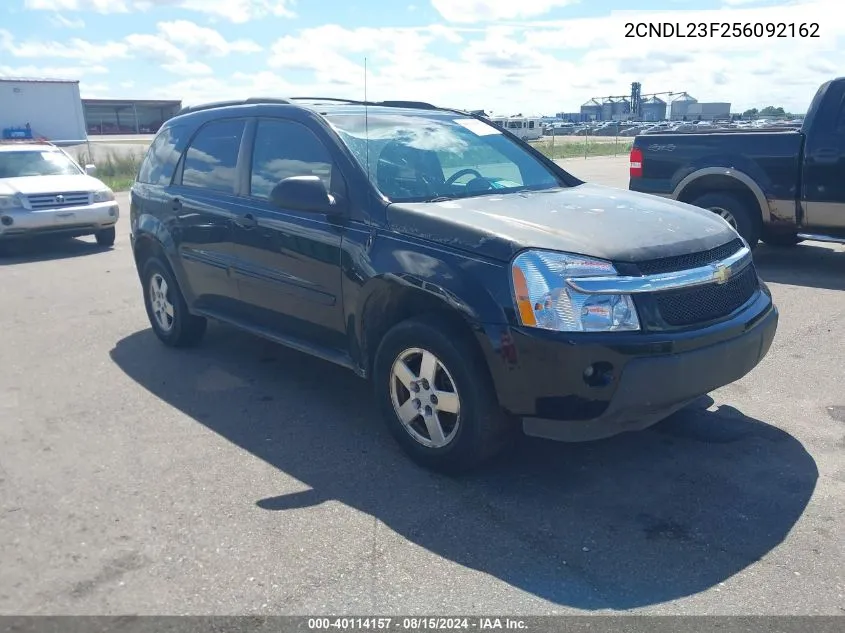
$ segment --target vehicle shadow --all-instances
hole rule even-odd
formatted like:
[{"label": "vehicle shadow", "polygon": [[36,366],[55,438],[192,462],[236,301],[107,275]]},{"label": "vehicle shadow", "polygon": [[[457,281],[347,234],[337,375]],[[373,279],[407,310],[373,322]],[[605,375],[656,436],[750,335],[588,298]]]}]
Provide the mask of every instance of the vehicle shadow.
[{"label": "vehicle shadow", "polygon": [[100,246],[94,241],[86,241],[82,239],[56,236],[33,238],[18,241],[0,242],[0,266],[64,259],[91,255],[108,251],[112,248]]},{"label": "vehicle shadow", "polygon": [[768,282],[836,290],[845,290],[845,254],[837,246],[819,243],[803,243],[796,246],[785,248],[773,247],[761,244],[754,250],[754,261],[762,278]]},{"label": "vehicle shadow", "polygon": [[119,341],[110,353],[118,367],[145,389],[241,448],[310,487],[308,491],[254,500],[263,510],[281,512],[336,500],[373,516],[406,539],[446,559],[493,576],[514,587],[558,604],[584,609],[626,609],[659,603],[705,591],[746,568],[780,544],[801,516],[815,488],[818,473],[814,460],[793,436],[726,405],[709,411],[713,401],[708,397],[649,430],[589,444],[568,445],[525,438],[488,468],[467,476],[451,478],[427,472],[406,459],[377,416],[368,384],[344,369],[220,326],[210,326],[204,345],[187,353],[159,345],[151,330],[137,332]]}]

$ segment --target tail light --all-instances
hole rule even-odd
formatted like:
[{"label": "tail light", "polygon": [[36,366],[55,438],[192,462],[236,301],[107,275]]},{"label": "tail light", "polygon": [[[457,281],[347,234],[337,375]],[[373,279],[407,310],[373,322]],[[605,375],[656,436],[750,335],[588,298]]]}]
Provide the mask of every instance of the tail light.
[{"label": "tail light", "polygon": [[642,166],[643,154],[641,149],[637,147],[632,147],[630,154],[630,178],[641,178],[643,175],[643,168]]}]

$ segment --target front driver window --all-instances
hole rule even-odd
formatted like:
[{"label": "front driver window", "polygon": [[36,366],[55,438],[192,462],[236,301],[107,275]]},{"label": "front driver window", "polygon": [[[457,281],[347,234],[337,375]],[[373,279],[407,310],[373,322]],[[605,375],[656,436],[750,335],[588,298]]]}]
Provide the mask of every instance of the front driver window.
[{"label": "front driver window", "polygon": [[293,176],[314,175],[322,179],[328,191],[336,193],[339,178],[333,178],[333,164],[329,152],[311,130],[299,123],[283,120],[264,119],[258,122],[253,153],[251,177],[251,196],[268,199],[271,191],[281,180]]}]

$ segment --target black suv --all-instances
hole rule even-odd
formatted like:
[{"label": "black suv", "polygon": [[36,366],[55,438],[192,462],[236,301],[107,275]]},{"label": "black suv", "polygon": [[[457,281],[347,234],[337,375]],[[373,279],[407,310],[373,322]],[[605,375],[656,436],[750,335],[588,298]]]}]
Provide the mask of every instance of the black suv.
[{"label": "black suv", "polygon": [[364,103],[323,98],[215,103],[188,109],[165,123],[150,146],[131,191],[131,240],[146,307],[155,334],[168,346],[196,345],[211,318],[339,364],[372,381],[377,402],[396,438],[414,459],[430,467],[447,470],[465,469],[496,453],[520,424],[527,435],[570,441],[596,439],[652,425],[707,392],[743,377],[768,353],[779,318],[768,288],[758,277],[748,246],[725,220],[706,210],[653,196],[583,183],[512,134],[470,113],[413,102]]}]

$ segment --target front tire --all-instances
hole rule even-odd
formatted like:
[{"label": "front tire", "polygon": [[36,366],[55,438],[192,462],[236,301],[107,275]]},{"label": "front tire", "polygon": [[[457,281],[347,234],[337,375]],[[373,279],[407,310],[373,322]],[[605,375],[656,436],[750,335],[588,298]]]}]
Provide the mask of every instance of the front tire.
[{"label": "front tire", "polygon": [[428,315],[400,322],[385,335],[376,353],[373,375],[375,396],[390,431],[408,455],[417,463],[429,469],[454,474],[476,468],[503,449],[515,427],[500,406],[485,364],[479,353],[467,340],[465,334]]},{"label": "front tire", "polygon": [[752,249],[756,247],[760,238],[762,221],[758,210],[752,208],[740,198],[731,193],[713,193],[705,194],[690,202],[690,204],[709,210],[723,217],[745,240]]},{"label": "front tire", "polygon": [[114,226],[109,228],[98,231],[94,234],[97,244],[104,247],[109,247],[114,245],[116,236],[116,231]]},{"label": "front tire", "polygon": [[157,257],[150,257],[143,266],[142,281],[146,311],[155,334],[164,344],[173,347],[186,347],[198,344],[204,336],[207,325],[207,319],[190,314],[183,295],[169,267]]}]

